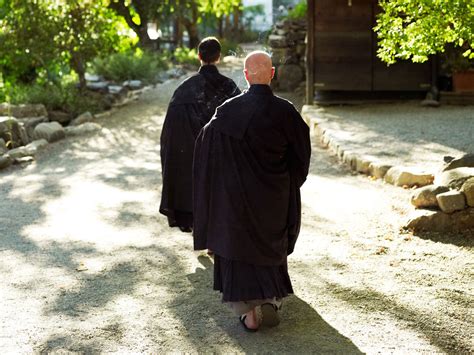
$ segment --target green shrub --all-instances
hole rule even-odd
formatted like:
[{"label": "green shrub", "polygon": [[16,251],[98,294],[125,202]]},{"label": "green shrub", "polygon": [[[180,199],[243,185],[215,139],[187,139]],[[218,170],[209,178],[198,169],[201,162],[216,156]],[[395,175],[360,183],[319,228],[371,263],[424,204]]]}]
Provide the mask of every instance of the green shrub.
[{"label": "green shrub", "polygon": [[146,52],[139,50],[133,51],[118,53],[102,58],[97,58],[92,65],[92,70],[97,74],[102,76],[108,80],[119,82],[127,80],[138,79],[147,82],[154,82],[156,76],[159,72],[167,67],[167,59],[166,55],[160,55],[153,53]]},{"label": "green shrub", "polygon": [[222,57],[231,55],[235,55],[239,53],[241,50],[237,42],[224,38],[223,38],[219,40],[221,44],[221,53]]},{"label": "green shrub", "polygon": [[86,111],[94,113],[103,111],[108,108],[108,104],[104,99],[102,95],[88,91],[82,92],[77,88],[75,84],[70,83],[65,85],[48,83],[46,84],[36,84],[26,85],[18,85],[10,87],[8,94],[11,104],[44,104],[49,111],[56,110],[67,112],[75,116]]},{"label": "green shrub", "polygon": [[197,52],[195,49],[191,49],[184,47],[178,47],[174,52],[173,57],[174,55],[174,59],[177,64],[190,65],[195,65],[193,66],[199,65],[199,61],[198,57]]},{"label": "green shrub", "polygon": [[307,11],[307,2],[305,1],[303,1],[299,3],[290,11],[289,12],[287,17],[290,19],[302,19],[306,17]]}]

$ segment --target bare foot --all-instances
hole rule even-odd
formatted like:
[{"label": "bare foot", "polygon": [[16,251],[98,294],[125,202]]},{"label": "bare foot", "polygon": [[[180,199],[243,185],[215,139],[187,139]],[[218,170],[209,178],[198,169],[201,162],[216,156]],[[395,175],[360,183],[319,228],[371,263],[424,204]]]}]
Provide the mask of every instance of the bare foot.
[{"label": "bare foot", "polygon": [[255,308],[250,311],[246,313],[245,314],[245,325],[250,329],[258,329],[260,324],[257,316],[256,308]]}]

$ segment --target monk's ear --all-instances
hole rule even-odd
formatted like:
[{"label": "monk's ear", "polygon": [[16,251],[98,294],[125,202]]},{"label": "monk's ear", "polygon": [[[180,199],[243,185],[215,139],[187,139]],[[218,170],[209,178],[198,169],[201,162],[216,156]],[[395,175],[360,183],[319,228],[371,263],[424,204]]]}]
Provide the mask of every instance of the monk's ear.
[{"label": "monk's ear", "polygon": [[198,57],[201,62],[202,60],[201,53],[198,53]]},{"label": "monk's ear", "polygon": [[248,69],[244,69],[243,72],[246,80],[248,81]]},{"label": "monk's ear", "polygon": [[275,67],[272,67],[272,73],[271,77],[273,80],[273,78],[275,74]]}]

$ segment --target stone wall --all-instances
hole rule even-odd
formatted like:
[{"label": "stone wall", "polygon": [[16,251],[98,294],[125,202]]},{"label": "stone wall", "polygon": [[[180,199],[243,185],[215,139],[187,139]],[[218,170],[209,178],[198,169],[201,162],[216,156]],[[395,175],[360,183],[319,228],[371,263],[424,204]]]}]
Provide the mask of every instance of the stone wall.
[{"label": "stone wall", "polygon": [[297,88],[305,79],[305,60],[306,46],[305,42],[307,30],[306,20],[302,19],[296,20],[285,19],[276,23],[269,37],[268,43],[271,49],[273,64],[276,69],[276,74],[273,83],[274,87],[284,91],[291,91]]}]

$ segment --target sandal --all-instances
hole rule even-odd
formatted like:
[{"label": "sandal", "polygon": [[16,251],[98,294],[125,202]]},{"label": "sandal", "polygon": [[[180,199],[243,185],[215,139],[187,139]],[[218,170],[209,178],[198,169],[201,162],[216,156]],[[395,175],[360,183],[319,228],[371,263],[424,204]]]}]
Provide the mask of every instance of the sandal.
[{"label": "sandal", "polygon": [[247,327],[245,320],[247,316],[245,315],[243,315],[239,317],[240,322],[244,328],[244,329],[246,332],[250,332],[252,333],[257,332],[258,328],[255,329]]},{"label": "sandal", "polygon": [[264,303],[266,304],[261,305],[262,320],[261,324],[265,326],[272,327],[279,325],[280,321],[280,318],[277,311],[277,307],[273,304],[269,303]]}]

